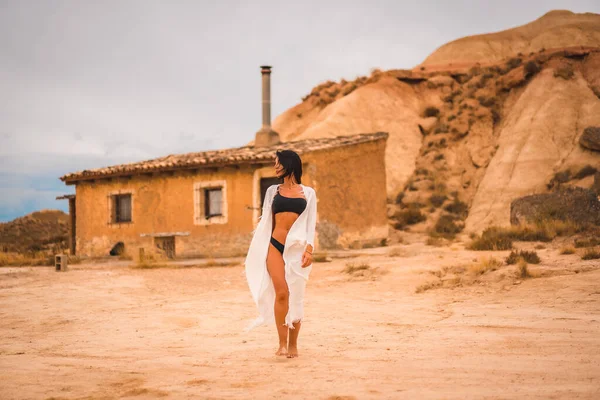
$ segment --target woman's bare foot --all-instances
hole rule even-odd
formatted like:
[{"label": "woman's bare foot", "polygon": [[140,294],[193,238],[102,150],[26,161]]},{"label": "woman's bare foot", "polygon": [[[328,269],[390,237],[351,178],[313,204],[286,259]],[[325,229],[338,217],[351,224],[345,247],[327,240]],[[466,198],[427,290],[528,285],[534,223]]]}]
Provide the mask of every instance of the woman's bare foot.
[{"label": "woman's bare foot", "polygon": [[288,348],[287,358],[294,358],[298,357],[298,351],[296,346],[291,346],[291,344]]},{"label": "woman's bare foot", "polygon": [[286,345],[280,345],[279,348],[275,354],[278,355],[284,356],[288,355],[288,350]]}]

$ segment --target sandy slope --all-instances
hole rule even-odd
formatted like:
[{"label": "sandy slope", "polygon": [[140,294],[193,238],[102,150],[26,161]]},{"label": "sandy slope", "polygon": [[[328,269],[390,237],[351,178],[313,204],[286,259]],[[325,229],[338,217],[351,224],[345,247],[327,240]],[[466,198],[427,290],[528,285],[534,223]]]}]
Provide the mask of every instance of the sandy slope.
[{"label": "sandy slope", "polygon": [[291,110],[278,117],[273,125],[286,141],[293,136],[293,140],[297,140],[330,136],[349,135],[358,133],[384,131],[390,134],[387,142],[386,155],[387,190],[390,194],[401,188],[412,173],[421,143],[422,137],[419,131],[422,95],[411,86],[392,77],[386,77],[376,82],[362,86],[346,96],[328,105],[319,113],[314,115],[307,126],[301,132],[294,134],[294,124],[290,123],[288,129],[288,121],[294,119],[296,110]]},{"label": "sandy slope", "polygon": [[519,53],[526,54],[544,49],[548,49],[575,46],[600,46],[600,15],[591,13],[575,13],[565,10],[554,10],[527,24],[512,29],[486,34],[469,36],[453,41],[442,46],[430,55],[421,65],[429,67],[451,63],[458,64],[469,62],[491,62],[498,61],[515,56]]},{"label": "sandy slope", "polygon": [[80,265],[65,273],[56,273],[50,268],[0,268],[0,336],[0,399],[24,399],[201,398],[319,399],[506,398],[598,398],[600,394],[600,263],[580,260],[579,255],[559,256],[556,247],[538,251],[544,263],[531,269],[562,275],[530,279],[514,286],[510,266],[489,277],[484,284],[452,289],[438,289],[416,294],[414,287],[434,277],[425,271],[468,262],[483,255],[464,250],[426,247],[418,237],[413,244],[397,246],[395,258],[384,255],[390,248],[369,249],[353,262],[367,261],[375,272],[366,276],[351,277],[341,271],[349,260],[337,258],[332,263],[317,263],[308,286],[305,323],[301,331],[300,358],[291,360],[274,356],[276,340],[273,327],[263,327],[243,336],[239,331],[255,314],[241,267],[133,270],[121,265]]},{"label": "sandy slope", "polygon": [[585,127],[600,125],[600,101],[595,95],[584,78],[577,72],[572,80],[557,79],[553,75],[554,69],[546,68],[528,84],[523,93],[517,95],[507,109],[509,110],[501,127],[498,142],[498,150],[490,163],[474,197],[467,223],[467,230],[480,231],[489,225],[509,225],[510,203],[513,199],[526,195],[544,192],[547,184],[557,171],[565,170],[571,166],[575,171],[586,165],[600,165],[600,155],[582,149],[578,142],[579,137]]}]

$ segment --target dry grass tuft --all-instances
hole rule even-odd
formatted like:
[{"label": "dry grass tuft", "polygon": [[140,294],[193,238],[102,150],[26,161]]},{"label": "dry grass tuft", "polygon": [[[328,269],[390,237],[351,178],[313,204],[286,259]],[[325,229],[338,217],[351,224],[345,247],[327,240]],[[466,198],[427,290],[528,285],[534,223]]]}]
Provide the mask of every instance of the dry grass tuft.
[{"label": "dry grass tuft", "polygon": [[503,262],[493,257],[483,258],[480,262],[470,265],[468,271],[476,275],[481,275],[487,272],[496,270],[503,266]]},{"label": "dry grass tuft", "polygon": [[435,288],[441,287],[444,283],[440,280],[436,281],[433,281],[422,284],[417,287],[415,291],[417,293],[421,293],[428,290]]},{"label": "dry grass tuft", "polygon": [[453,239],[457,233],[461,232],[464,228],[464,224],[460,222],[459,218],[454,215],[445,214],[440,216],[433,229],[435,233],[433,236],[438,235],[446,238]]},{"label": "dry grass tuft", "polygon": [[574,247],[570,246],[565,246],[567,247],[563,247],[560,252],[561,255],[567,255],[574,254],[576,251]]},{"label": "dry grass tuft", "polygon": [[199,264],[186,264],[188,265],[174,264],[170,263],[171,259],[160,253],[150,254],[145,255],[144,259],[138,259],[134,264],[130,265],[130,268],[137,269],[149,269],[168,268],[172,269],[195,268],[223,267],[240,265],[239,263],[234,261],[218,261],[212,257],[207,258],[206,261]]},{"label": "dry grass tuft", "polygon": [[517,273],[518,277],[523,278],[523,279],[533,277],[533,276],[528,269],[528,267],[527,263],[524,259],[520,259],[517,265]]},{"label": "dry grass tuft", "polygon": [[54,256],[40,253],[39,254],[33,253],[29,255],[18,253],[9,252],[5,253],[3,251],[0,255],[0,266],[50,266],[54,265]]},{"label": "dry grass tuft", "polygon": [[388,257],[404,257],[406,256],[406,252],[403,249],[399,248],[395,248],[391,250],[387,253]]},{"label": "dry grass tuft", "polygon": [[446,201],[447,197],[444,193],[433,193],[429,199],[429,202],[436,208],[442,206],[445,201]]},{"label": "dry grass tuft", "polygon": [[434,236],[429,236],[426,241],[426,245],[431,246],[440,247],[444,245],[444,241],[442,238]]},{"label": "dry grass tuft", "polygon": [[431,107],[427,107],[424,111],[424,117],[428,118],[429,117],[438,117],[440,113],[440,110],[437,108],[433,106],[429,106]]},{"label": "dry grass tuft", "polygon": [[581,258],[584,260],[600,259],[600,251],[598,251],[594,249],[587,249]]},{"label": "dry grass tuft", "polygon": [[575,223],[558,220],[541,220],[535,223],[512,226],[507,228],[499,227],[491,227],[486,229],[480,237],[476,237],[470,245],[469,248],[473,250],[508,250],[512,248],[512,241],[536,241],[549,242],[558,236],[569,236],[581,231],[583,228]]},{"label": "dry grass tuft", "polygon": [[594,238],[590,238],[588,239],[579,239],[574,241],[574,244],[576,248],[582,248],[593,247],[599,245],[600,245],[600,239]]},{"label": "dry grass tuft", "polygon": [[468,216],[468,205],[464,202],[460,201],[456,197],[453,202],[446,205],[443,209],[450,213],[451,213],[458,216],[459,218],[464,219]]},{"label": "dry grass tuft", "polygon": [[416,204],[415,205],[411,205],[406,209],[398,212],[392,217],[397,220],[393,226],[397,229],[401,229],[407,225],[412,225],[426,220],[426,216],[422,213]]},{"label": "dry grass tuft", "polygon": [[323,253],[315,253],[313,256],[313,261],[316,262],[329,262],[333,261],[329,258],[327,253],[325,252]]},{"label": "dry grass tuft", "polygon": [[554,77],[559,77],[566,80],[570,80],[574,76],[574,72],[573,68],[570,64],[566,64],[557,68],[554,72]]},{"label": "dry grass tuft", "polygon": [[528,263],[535,264],[540,264],[541,260],[535,251],[526,251],[522,250],[516,251],[513,250],[510,254],[506,259],[506,263],[509,265],[517,264],[521,259]]},{"label": "dry grass tuft", "polygon": [[358,264],[354,263],[347,263],[345,268],[342,272],[349,274],[353,274],[359,271],[362,271],[370,269],[372,267],[367,263],[362,263]]}]

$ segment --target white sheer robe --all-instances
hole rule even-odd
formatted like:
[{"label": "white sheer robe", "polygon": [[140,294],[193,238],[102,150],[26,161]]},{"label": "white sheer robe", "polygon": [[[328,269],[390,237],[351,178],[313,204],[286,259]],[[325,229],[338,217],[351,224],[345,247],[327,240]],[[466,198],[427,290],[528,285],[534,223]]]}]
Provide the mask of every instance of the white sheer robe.
[{"label": "white sheer robe", "polygon": [[[312,187],[300,185],[307,202],[307,206],[293,224],[288,233],[284,245],[283,257],[285,268],[285,277],[289,291],[289,309],[285,319],[285,325],[294,330],[293,323],[300,321],[303,317],[305,287],[312,269],[312,264],[302,269],[302,256],[308,244],[314,246],[317,210],[316,192]],[[261,217],[253,235],[244,264],[246,276],[251,293],[258,309],[258,317],[244,329],[248,331],[260,325],[274,323],[274,313],[275,291],[267,266],[266,261],[273,225],[271,208],[273,199],[277,191],[278,185],[271,185],[266,192]]]}]

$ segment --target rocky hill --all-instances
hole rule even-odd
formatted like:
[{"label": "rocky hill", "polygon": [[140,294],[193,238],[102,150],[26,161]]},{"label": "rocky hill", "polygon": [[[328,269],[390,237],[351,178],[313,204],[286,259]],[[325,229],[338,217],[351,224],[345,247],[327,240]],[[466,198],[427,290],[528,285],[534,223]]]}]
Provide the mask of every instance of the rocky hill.
[{"label": "rocky hill", "polygon": [[68,248],[68,227],[69,215],[59,210],[43,210],[28,214],[6,223],[0,223],[0,251],[6,252],[31,253],[42,252],[48,250],[58,250]]},{"label": "rocky hill", "polygon": [[531,23],[501,32],[470,36],[453,41],[442,46],[430,55],[421,65],[430,68],[438,66],[444,66],[450,63],[457,65],[476,62],[485,63],[494,63],[521,54],[535,53],[545,49],[562,48],[576,46],[597,46],[600,41],[600,15],[592,13],[584,13],[578,14],[565,10],[554,10],[544,15]]},{"label": "rocky hill", "polygon": [[[443,46],[412,70],[375,71],[369,76],[350,81],[328,81],[315,87],[300,103],[278,116],[273,125],[284,141],[376,131],[390,132],[386,154],[387,186],[391,224],[400,229],[410,224],[412,230],[432,230],[450,234],[463,230],[479,232],[489,225],[509,225],[511,201],[522,196],[547,192],[561,185],[592,187],[595,173],[600,167],[600,152],[594,148],[594,135],[587,135],[590,140],[581,140],[586,129],[588,133],[600,126],[600,15],[554,11],[529,24],[503,32],[460,39]],[[566,175],[570,178],[556,186],[556,177]]]}]

